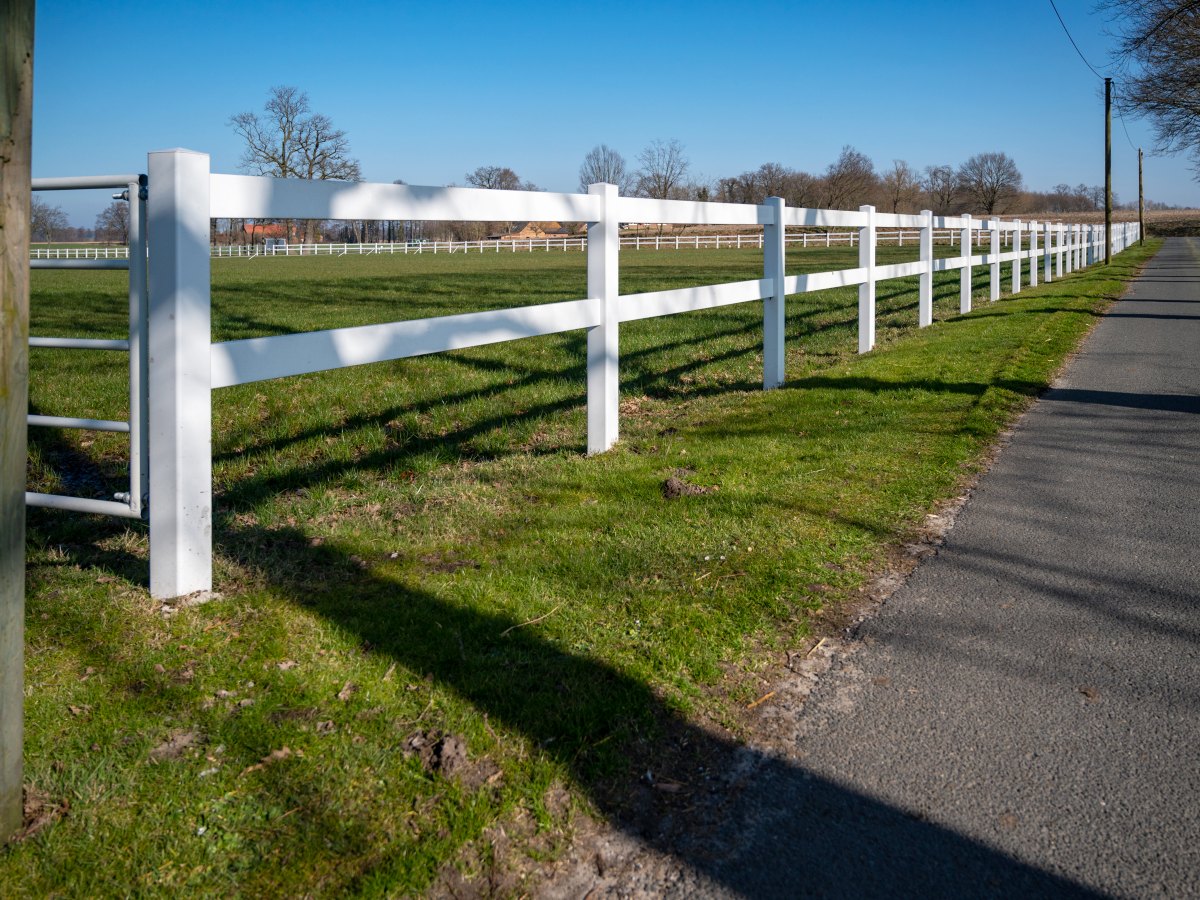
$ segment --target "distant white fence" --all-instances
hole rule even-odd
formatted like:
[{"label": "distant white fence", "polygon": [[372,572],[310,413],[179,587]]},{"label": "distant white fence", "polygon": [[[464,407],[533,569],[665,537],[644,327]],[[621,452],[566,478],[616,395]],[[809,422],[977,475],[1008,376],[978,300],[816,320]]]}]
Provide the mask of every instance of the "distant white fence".
[{"label": "distant white fence", "polygon": [[[533,238],[520,240],[436,241],[284,244],[267,247],[261,244],[238,245],[211,244],[210,251],[212,258],[255,258],[274,256],[418,255],[424,254],[545,252],[586,252],[588,238],[582,236],[571,238]],[[763,249],[763,235],[759,233],[723,235],[668,235],[624,236],[620,238],[620,248],[638,250],[729,249]],[[88,248],[33,248],[30,256],[35,259],[124,259],[129,257],[127,247],[92,247]],[[793,249],[816,247],[856,246],[857,234],[855,230],[793,233],[785,235],[786,246]],[[920,230],[878,229],[877,244],[912,245],[919,241]],[[951,244],[957,241],[957,234],[951,229],[934,229],[934,243]],[[1004,246],[1011,246],[1012,232],[1003,232],[1002,239]]]},{"label": "distant white fence", "polygon": [[[867,352],[875,345],[875,291],[879,280],[919,277],[917,323],[927,327],[933,320],[933,276],[937,272],[960,270],[960,311],[970,312],[972,266],[988,265],[991,301],[1000,297],[1002,263],[1011,263],[1011,291],[1021,290],[1023,263],[1030,263],[1030,284],[1057,277],[1107,256],[1102,227],[940,216],[884,214],[867,205],[856,211],[790,208],[778,197],[759,205],[619,197],[614,185],[593,184],[587,194],[576,194],[274,179],[269,177],[210,174],[208,155],[178,150],[149,154],[149,365],[151,594],[156,597],[178,596],[212,588],[211,390],[239,384],[582,329],[586,331],[587,450],[596,454],[611,448],[619,433],[619,329],[623,322],[750,302],[763,304],[763,387],[770,390],[784,384],[785,296],[846,286],[858,287],[858,351]],[[472,221],[556,221],[586,224],[587,296],[576,300],[422,319],[211,343],[209,222],[213,218]],[[761,227],[762,278],[635,294],[618,294],[621,222]],[[853,229],[859,254],[856,267],[820,273],[786,275],[787,228]],[[875,255],[882,227],[918,234],[918,260],[881,266]],[[933,237],[938,229],[957,233],[960,255],[941,259],[934,256]],[[1137,224],[1120,224],[1111,232],[1111,252],[1119,252],[1137,237]],[[1012,238],[1012,250],[1001,252],[1004,236]],[[971,254],[985,239],[988,252]]]}]

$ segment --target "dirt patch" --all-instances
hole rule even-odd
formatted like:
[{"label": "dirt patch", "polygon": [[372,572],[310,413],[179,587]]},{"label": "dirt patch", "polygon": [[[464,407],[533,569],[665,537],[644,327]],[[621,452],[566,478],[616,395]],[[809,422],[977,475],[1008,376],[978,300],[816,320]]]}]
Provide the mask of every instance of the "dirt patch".
[{"label": "dirt patch", "polygon": [[427,572],[438,574],[453,574],[465,569],[477,569],[481,567],[479,562],[448,554],[425,554],[418,559]]},{"label": "dirt patch", "polygon": [[189,749],[202,743],[203,737],[198,731],[186,729],[175,729],[158,745],[149,751],[149,759],[153,762],[158,762],[181,758]]},{"label": "dirt patch", "polygon": [[495,785],[502,776],[502,771],[494,761],[486,757],[476,760],[470,759],[465,742],[460,736],[433,731],[418,730],[407,737],[404,742],[405,756],[416,756],[427,773],[439,775],[459,782],[464,788],[474,791],[486,785]]},{"label": "dirt patch", "polygon": [[686,480],[690,474],[689,470],[677,469],[674,474],[666,479],[661,486],[663,497],[667,500],[674,500],[684,496],[706,495],[720,489],[716,486],[706,486],[693,484]]},{"label": "dirt patch", "polygon": [[51,824],[67,815],[70,807],[68,799],[58,800],[51,798],[49,794],[30,786],[25,786],[23,803],[23,827],[9,839],[11,843],[18,843],[31,837]]}]

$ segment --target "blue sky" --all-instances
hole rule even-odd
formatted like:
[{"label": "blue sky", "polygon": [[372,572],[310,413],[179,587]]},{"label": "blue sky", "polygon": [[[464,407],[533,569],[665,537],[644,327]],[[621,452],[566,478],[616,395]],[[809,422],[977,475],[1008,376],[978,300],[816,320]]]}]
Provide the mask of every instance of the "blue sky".
[{"label": "blue sky", "polygon": [[[976,152],[1003,151],[1015,159],[1030,188],[1103,183],[1103,104],[1101,84],[1074,53],[1046,0],[986,4],[948,0],[897,2],[633,2],[528,4],[291,1],[283,3],[42,0],[37,4],[33,173],[35,177],[144,171],[147,151],[178,146],[210,153],[214,172],[237,172],[242,147],[227,122],[234,113],[260,109],[271,85],[294,85],[308,92],[313,107],[346,131],[367,180],[435,184],[459,183],[478,165],[505,165],[547,190],[576,190],[582,156],[603,141],[630,160],[655,138],[680,140],[697,176],[734,175],[768,161],[819,173],[847,143],[870,156],[881,170],[900,158],[917,167],[959,163]],[[1185,160],[1146,158],[1146,195],[1165,202],[1200,205],[1200,186],[1191,180]],[[1091,0],[1056,0],[1081,49],[1098,68],[1107,63],[1110,40]],[[1136,153],[1114,120],[1114,188],[1122,200],[1137,198]],[[102,194],[63,194],[53,197],[79,225],[90,225],[106,200]],[[1129,121],[1128,136],[1149,153],[1153,138],[1145,124]]]}]

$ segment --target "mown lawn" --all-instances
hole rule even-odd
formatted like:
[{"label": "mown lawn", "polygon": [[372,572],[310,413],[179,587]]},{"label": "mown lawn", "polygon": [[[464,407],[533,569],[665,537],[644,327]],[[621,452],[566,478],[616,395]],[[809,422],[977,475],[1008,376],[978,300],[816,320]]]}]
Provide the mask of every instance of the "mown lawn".
[{"label": "mown lawn", "polygon": [[[976,313],[958,317],[958,273],[936,279],[936,326],[917,332],[915,280],[880,284],[878,350],[856,356],[854,289],[788,298],[788,385],[761,392],[761,309],[753,303],[622,327],[622,441],[608,454],[586,458],[582,332],[228,389],[213,394],[218,600],[178,609],[148,599],[146,530],[139,525],[30,509],[27,618],[27,779],[38,829],[0,853],[0,883],[6,896],[195,892],[258,895],[422,893],[451,870],[484,884],[515,854],[544,858],[562,851],[572,809],[623,819],[625,788],[636,783],[674,722],[702,723],[737,734],[738,711],[756,697],[752,674],[811,638],[815,614],[849,599],[939,500],[953,495],[1000,432],[1038,392],[1153,245],[1113,262],[989,306],[985,268],[976,269]],[[586,283],[582,253],[214,260],[214,340],[580,298]],[[31,406],[43,413],[123,418],[123,358],[111,354],[32,351]],[[119,336],[124,328],[121,274],[35,271],[32,333]],[[123,440],[114,434],[31,434],[31,488],[99,495],[122,489]],[[759,277],[759,251],[644,251],[622,253],[622,293]],[[856,250],[790,252],[790,272],[854,266]],[[880,249],[883,263],[915,257],[909,247]]]}]

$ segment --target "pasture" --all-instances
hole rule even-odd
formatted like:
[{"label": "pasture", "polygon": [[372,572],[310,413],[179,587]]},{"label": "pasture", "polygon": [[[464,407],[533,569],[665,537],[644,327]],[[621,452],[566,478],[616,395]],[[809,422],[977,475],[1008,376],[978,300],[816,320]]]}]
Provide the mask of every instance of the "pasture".
[{"label": "pasture", "polygon": [[[40,509],[29,510],[26,762],[33,832],[0,856],[5,895],[193,892],[256,895],[416,894],[456,878],[518,894],[501,874],[560,854],[579,813],[624,820],[629,794],[650,767],[686,798],[690,785],[662,743],[680,721],[737,737],[785,651],[806,648],[940,502],[957,494],[1011,419],[1038,393],[1155,241],[1098,266],[988,305],[987,267],[975,268],[975,313],[958,316],[958,272],[935,276],[935,327],[917,331],[917,278],[879,284],[877,350],[857,356],[854,288],[788,297],[786,387],[762,393],[761,305],[750,303],[621,326],[621,442],[608,454],[585,458],[584,333],[576,332],[220,390],[213,395],[216,598],[202,605],[165,605],[149,600],[144,526]],[[582,253],[213,260],[213,341],[582,298],[587,280]],[[31,351],[30,407],[41,414],[124,418],[124,357],[98,352]],[[119,338],[125,330],[124,273],[34,271],[31,334]],[[127,452],[123,435],[31,430],[30,489],[104,497],[119,489]],[[760,251],[621,252],[622,294],[761,277]],[[856,266],[855,249],[788,251],[788,274]],[[879,247],[880,264],[917,259],[917,247]]]}]

